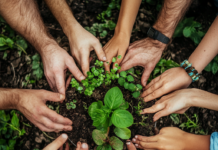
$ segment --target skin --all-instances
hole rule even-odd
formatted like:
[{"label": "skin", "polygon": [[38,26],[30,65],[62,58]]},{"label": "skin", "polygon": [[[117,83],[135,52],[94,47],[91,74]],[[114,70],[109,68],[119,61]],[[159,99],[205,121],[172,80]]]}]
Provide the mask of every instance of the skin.
[{"label": "skin", "polygon": [[187,133],[177,128],[173,127],[167,127],[161,129],[159,134],[154,136],[147,137],[145,136],[136,135],[135,138],[132,139],[132,141],[135,145],[135,148],[134,146],[131,142],[128,144],[127,145],[128,148],[133,148],[130,150],[136,150],[136,148],[147,150],[194,150],[209,150],[210,148],[210,135],[198,135]]},{"label": "skin", "polygon": [[[51,143],[42,150],[56,150],[60,149],[58,150],[63,150],[63,144],[67,141],[68,137],[66,134],[63,134],[61,135]],[[76,150],[88,150],[88,145],[85,143],[81,144],[81,142],[79,142],[78,141]],[[69,150],[69,145],[67,142],[66,145],[65,150]]]},{"label": "skin", "polygon": [[54,111],[50,109],[46,106],[46,101],[48,101],[59,102],[64,100],[65,96],[61,94],[57,93],[50,92],[45,90],[35,90],[13,89],[4,89],[0,88],[0,110],[9,109],[16,109],[20,111],[25,117],[41,130],[44,131],[49,132],[70,131],[72,130],[72,121],[69,119],[62,116],[58,114]]},{"label": "skin", "polygon": [[[186,88],[191,84],[192,80],[190,77],[183,68],[177,67],[178,68],[173,68],[168,70],[162,74],[158,77],[152,80],[145,88],[145,90],[141,96],[142,97],[144,97],[144,101],[148,102],[163,95],[171,92],[176,90]],[[218,23],[218,17],[216,17],[216,18],[212,24],[208,31],[204,37],[201,42],[195,50],[191,55],[188,60],[196,70],[200,73],[202,72],[202,71],[207,65],[218,53],[218,48],[217,44],[218,36],[218,27],[217,29]]]},{"label": "skin", "polygon": [[121,6],[120,12],[114,35],[110,41],[103,47],[103,51],[104,50],[109,63],[104,63],[105,69],[106,71],[110,72],[110,66],[112,62],[112,58],[121,55],[122,57],[121,59],[117,59],[117,61],[113,64],[113,68],[114,68],[116,63],[119,65],[122,61],[128,48],[130,40],[130,38],[132,30],[140,4],[141,4],[141,0],[134,1],[130,0],[123,0]]},{"label": "skin", "polygon": [[[158,62],[160,59],[164,49],[168,46],[156,40],[154,40],[149,38],[145,38],[145,39],[137,41],[131,44],[128,49],[127,53],[121,64],[121,71],[127,70],[135,66],[140,66],[145,68],[144,72],[142,76],[141,82],[143,86],[146,86],[147,82],[148,79],[155,66]],[[162,33],[168,37],[171,38],[178,23],[181,19],[184,14],[191,3],[191,0],[165,0],[163,6],[156,23],[153,26],[154,28]]]},{"label": "skin", "polygon": [[72,12],[65,0],[55,0],[49,1],[51,0],[45,0],[45,1],[52,12],[62,27],[64,32],[68,38],[69,40],[72,55],[77,61],[80,65],[83,73],[86,77],[89,70],[89,67],[90,63],[89,59],[90,55],[90,51],[95,50],[99,60],[103,61],[107,60],[104,52],[98,39],[86,30],[78,23],[74,17]]},{"label": "skin", "polygon": [[44,25],[38,9],[37,5],[34,0],[0,0],[0,14],[13,29],[18,32],[26,39],[27,39],[30,44],[34,46],[36,50],[40,53],[43,63],[45,75],[50,86],[53,91],[58,92],[65,95],[66,86],[65,85],[65,72],[69,69],[76,79],[80,81],[86,78],[77,67],[75,63],[73,58],[63,49],[59,46],[53,38],[47,33],[47,29]]}]

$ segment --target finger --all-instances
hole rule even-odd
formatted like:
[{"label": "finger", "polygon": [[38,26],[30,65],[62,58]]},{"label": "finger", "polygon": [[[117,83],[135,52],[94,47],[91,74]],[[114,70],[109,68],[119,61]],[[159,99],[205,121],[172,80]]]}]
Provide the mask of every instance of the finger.
[{"label": "finger", "polygon": [[68,137],[66,134],[63,134],[61,135],[50,144],[43,149],[44,150],[56,150],[62,146],[66,141]]},{"label": "finger", "polygon": [[139,149],[148,150],[158,150],[156,149],[152,149],[144,148],[140,145],[139,144],[135,144],[135,147]]},{"label": "finger", "polygon": [[65,95],[58,93],[56,93],[44,90],[41,90],[43,99],[46,100],[57,102],[62,101],[65,99]]},{"label": "finger", "polygon": [[134,144],[129,140],[126,142],[127,148],[129,150],[136,150],[136,148]]},{"label": "finger", "polygon": [[163,85],[161,81],[155,83],[151,86],[149,87],[151,88],[149,88],[142,93],[141,97],[145,97],[149,95],[149,94],[153,94],[155,91],[161,87],[163,86],[161,85]]},{"label": "finger", "polygon": [[54,129],[50,129],[44,126],[44,125],[39,122],[34,123],[34,121],[31,121],[32,123],[38,127],[41,131],[48,132],[54,132],[55,130]]},{"label": "finger", "polygon": [[107,62],[104,62],[105,71],[111,72],[110,71],[110,66],[112,62],[113,55],[109,53],[107,53]]},{"label": "finger", "polygon": [[69,143],[67,141],[66,145],[65,150],[69,150]]},{"label": "finger", "polygon": [[121,64],[121,70],[119,72],[128,70],[129,69],[138,65],[138,62],[131,59],[130,59],[124,63]]},{"label": "finger", "polygon": [[67,66],[70,71],[77,80],[80,81],[85,79],[85,77],[78,68],[75,63],[73,59],[71,59],[71,60],[67,62]]},{"label": "finger", "polygon": [[153,120],[154,122],[158,120],[160,118],[164,116],[166,116],[170,114],[168,110],[166,109],[165,109],[161,111],[156,113],[153,118]]},{"label": "finger", "polygon": [[155,83],[159,81],[160,81],[161,77],[161,75],[159,76],[154,79],[147,85],[146,84],[145,90],[147,90],[149,88]]},{"label": "finger", "polygon": [[[52,91],[57,92],[54,87],[55,87],[55,83],[54,85],[55,81],[51,80],[50,79],[50,78],[46,76],[46,78]],[[53,84],[53,82],[54,82],[54,83]]]},{"label": "finger", "polygon": [[59,150],[63,150],[63,144],[59,149]]},{"label": "finger", "polygon": [[157,142],[158,140],[158,136],[153,136],[149,137],[138,135],[136,135],[135,138],[137,141],[151,142]]},{"label": "finger", "polygon": [[66,82],[66,86],[65,89],[66,87],[66,91],[69,86],[72,78],[72,76],[70,74]]},{"label": "finger", "polygon": [[82,146],[81,142],[77,142],[77,146],[76,150],[81,150],[81,144]]},{"label": "finger", "polygon": [[122,66],[122,65],[128,61],[131,57],[130,53],[127,52],[127,53],[123,59],[120,65]]},{"label": "finger", "polygon": [[154,149],[158,147],[156,147],[157,143],[158,142],[146,142],[138,140],[134,138],[132,141],[133,141],[133,144],[134,142],[137,148],[141,146],[143,149]]},{"label": "finger", "polygon": [[161,97],[163,95],[167,93],[167,92],[164,91],[164,87],[162,87],[160,88],[148,95],[149,96],[144,97],[144,101],[147,102],[159,97]]},{"label": "finger", "polygon": [[86,143],[82,143],[81,148],[80,150],[88,150],[88,144]]},{"label": "finger", "polygon": [[142,114],[150,113],[154,113],[159,111],[165,108],[165,103],[159,103],[161,104],[156,104],[149,108],[144,109],[141,113]]},{"label": "finger", "polygon": [[[118,52],[117,59],[115,63],[113,63],[113,70],[116,66],[114,65],[116,64],[120,65],[124,57],[125,53],[126,50],[118,50]],[[121,56],[121,58],[118,58],[118,56]]]},{"label": "finger", "polygon": [[58,114],[54,111],[50,109],[47,108],[47,107],[43,110],[47,110],[45,111],[44,111],[43,115],[47,117],[49,119],[54,123],[62,124],[63,125],[67,125],[69,128],[69,130],[72,130],[71,124],[72,126],[72,121],[69,119],[64,117],[59,114]]},{"label": "finger", "polygon": [[64,96],[65,94],[65,82],[64,71],[60,71],[56,73],[55,74],[55,79],[56,87],[59,93],[63,94]]},{"label": "finger", "polygon": [[100,42],[96,42],[93,46],[94,49],[97,55],[99,60],[103,61],[107,61],[107,59],[104,51],[103,50],[102,46],[101,46]]},{"label": "finger", "polygon": [[83,73],[86,77],[87,75],[87,71],[88,73],[90,64],[89,62],[89,53],[87,54],[83,54],[81,57],[81,65],[80,63],[82,70]]},{"label": "finger", "polygon": [[149,80],[150,75],[154,68],[155,67],[146,67],[142,76],[141,81],[142,85],[145,86],[146,86],[147,82],[148,78]]}]

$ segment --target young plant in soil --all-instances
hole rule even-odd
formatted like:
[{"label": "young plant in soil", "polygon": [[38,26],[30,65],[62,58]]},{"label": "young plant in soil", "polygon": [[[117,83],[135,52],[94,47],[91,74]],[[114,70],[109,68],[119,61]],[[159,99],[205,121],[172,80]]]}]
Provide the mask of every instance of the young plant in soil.
[{"label": "young plant in soil", "polygon": [[77,108],[76,107],[76,104],[77,100],[73,100],[72,102],[68,103],[66,103],[66,107],[68,110],[73,109]]},{"label": "young plant in soil", "polygon": [[[92,135],[94,142],[98,145],[97,150],[112,150],[112,148],[116,150],[122,150],[123,148],[123,142],[118,138],[125,139],[129,139],[131,136],[131,132],[127,127],[131,126],[133,123],[133,118],[132,114],[128,111],[125,109],[128,109],[129,105],[123,98],[123,95],[121,91],[118,87],[112,87],[106,94],[104,98],[104,106],[102,102],[102,101],[93,102],[89,107],[88,112],[90,116],[93,121],[93,127],[94,125],[97,129],[93,130]],[[116,128],[114,130],[115,136],[110,137],[108,136],[110,128],[113,124]]]}]

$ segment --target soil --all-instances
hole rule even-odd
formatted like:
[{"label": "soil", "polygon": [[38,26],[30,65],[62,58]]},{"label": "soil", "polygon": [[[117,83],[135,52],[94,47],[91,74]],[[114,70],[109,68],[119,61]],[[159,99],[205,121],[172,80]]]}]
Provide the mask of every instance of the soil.
[{"label": "soil", "polygon": [[[154,135],[154,123],[152,120],[153,114],[146,115],[142,116],[145,117],[143,126],[139,123],[142,122],[142,117],[137,114],[134,106],[137,106],[140,100],[132,98],[131,93],[122,88],[114,81],[110,87],[105,87],[97,88],[91,97],[86,96],[77,92],[71,87],[66,90],[66,100],[62,103],[48,103],[48,105],[52,105],[55,109],[59,106],[59,113],[65,117],[70,118],[73,122],[73,132],[67,132],[70,139],[75,143],[78,141],[87,142],[91,149],[95,149],[95,144],[92,139],[92,130],[96,128],[92,126],[92,121],[87,112],[87,107],[93,102],[97,100],[103,100],[106,92],[112,87],[117,86],[122,90],[125,100],[131,104],[128,110],[134,115],[134,125],[130,127],[132,137],[137,134],[149,136]],[[27,51],[28,55],[23,54],[20,58],[17,51],[7,50],[8,55],[6,60],[1,59],[3,56],[3,51],[0,52],[0,87],[7,88],[22,88],[22,82],[27,74],[31,73],[31,66],[28,61],[30,57],[36,53],[33,47],[29,44]],[[67,0],[76,18],[83,27],[90,26],[95,22],[99,22],[96,18],[97,15],[107,8],[110,0],[105,0],[105,4],[100,0],[88,0],[88,4],[86,0]],[[52,141],[36,127],[23,116],[21,116],[21,122],[29,123],[32,127],[27,127],[22,124],[21,127],[25,128],[27,133],[16,144],[16,150],[25,150],[42,149]],[[145,34],[150,25],[154,23],[157,17],[158,13],[155,6],[149,5],[147,3],[143,3],[140,8],[131,38],[131,42],[145,38]],[[195,0],[186,15],[186,17],[195,17],[202,25],[206,32],[216,16],[216,9],[213,4],[212,0],[205,1]],[[174,39],[163,54],[163,58],[167,59],[171,59],[180,64],[183,60],[187,59],[194,50],[196,46],[191,40],[183,37]],[[52,36],[55,38],[59,45],[69,52],[70,47],[67,38],[64,34],[60,26],[43,1],[37,1],[41,15]],[[210,134],[218,129],[217,119],[218,117],[218,112],[202,108],[190,108],[186,113],[191,119],[194,114],[197,114],[199,118],[200,129],[203,129],[206,134]],[[190,88],[198,88],[213,93],[218,94],[218,77],[210,72],[203,71],[202,76],[199,82],[191,84]],[[29,85],[25,88],[32,89],[42,89],[51,90],[44,76],[43,78],[32,85]],[[160,129],[164,127],[174,126],[178,127],[180,125],[175,125],[169,116],[161,118],[157,122],[157,128]],[[67,110],[65,104],[75,99],[77,100],[76,109],[72,110]],[[109,34],[104,38],[99,38],[103,46],[113,35],[113,31],[109,31]],[[146,108],[152,106],[156,100],[146,103],[141,103],[141,108]],[[113,10],[112,15],[115,23],[118,18],[119,10]],[[180,115],[180,123],[188,121],[184,115]],[[61,133],[47,133],[51,137],[55,138]],[[94,53],[91,53],[95,61],[96,57]],[[137,67],[138,70],[143,71],[143,68]],[[140,79],[136,79],[136,83],[140,83]],[[184,131],[190,132],[189,128]],[[114,133],[110,132],[110,136]]]}]

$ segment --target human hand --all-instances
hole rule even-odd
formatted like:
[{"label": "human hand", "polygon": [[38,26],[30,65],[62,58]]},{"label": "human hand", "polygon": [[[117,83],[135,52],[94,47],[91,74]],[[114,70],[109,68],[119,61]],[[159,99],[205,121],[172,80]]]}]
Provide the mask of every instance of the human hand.
[{"label": "human hand", "polygon": [[83,73],[86,77],[89,70],[89,68],[90,60],[89,62],[90,51],[95,50],[99,60],[101,61],[105,61],[107,60],[104,52],[100,43],[98,39],[82,27],[82,26],[78,24],[72,29],[73,31],[74,32],[67,34],[70,44],[70,46],[72,55],[77,61],[80,65]]},{"label": "human hand", "polygon": [[135,66],[140,66],[145,68],[144,72],[141,79],[141,82],[143,86],[146,86],[147,81],[149,78],[150,74],[153,70],[160,59],[163,51],[165,49],[166,45],[158,41],[150,39],[151,38],[145,38],[147,39],[140,40],[133,43],[129,46],[128,51],[126,55],[121,64],[121,70],[119,71],[124,71],[129,69]]},{"label": "human hand", "polygon": [[57,102],[61,101],[65,99],[65,96],[61,94],[48,91],[44,90],[19,90],[20,89],[16,90],[16,92],[19,96],[19,98],[17,104],[15,105],[17,110],[18,110],[30,121],[42,131],[51,132],[56,131],[54,132],[65,131],[71,131],[72,129],[72,121],[69,119],[62,116],[58,114],[54,111],[50,109],[46,106],[46,101],[50,101]]},{"label": "human hand", "polygon": [[107,59],[109,63],[104,62],[105,70],[109,72],[110,72],[110,67],[112,60],[113,57],[116,57],[117,59],[117,56],[121,55],[121,58],[118,58],[116,61],[113,65],[113,70],[115,67],[116,62],[119,65],[122,61],[125,55],[127,48],[128,50],[129,42],[129,38],[125,38],[128,37],[126,34],[122,33],[115,33],[111,40],[103,47],[103,49],[105,52]]},{"label": "human hand", "polygon": [[172,68],[166,71],[159,76],[154,79],[144,88],[144,92],[141,95],[141,97],[144,97],[144,101],[147,102],[159,97],[163,95],[171,92],[177,90],[181,89],[186,88],[192,83],[192,79],[191,78],[184,69],[180,67],[175,67],[177,68]]},{"label": "human hand", "polygon": [[202,91],[197,89],[182,89],[184,90],[179,90],[172,93],[168,95],[164,96],[158,101],[152,107],[144,109],[141,113],[141,114],[150,113],[156,113],[153,118],[154,121],[156,121],[160,118],[164,116],[166,116],[173,113],[183,114],[187,109],[192,106],[192,100],[201,95]]},{"label": "human hand", "polygon": [[[65,134],[60,135],[56,140],[55,140],[43,149],[44,150],[56,150],[60,149],[58,150],[63,150],[63,145],[66,141],[68,138],[69,137]],[[79,142],[78,141],[76,150],[88,150],[88,145],[85,143],[81,144],[81,142]],[[65,150],[69,150],[69,145],[67,142],[66,145]]]},{"label": "human hand", "polygon": [[48,46],[44,48],[45,49],[41,52],[42,62],[43,60],[44,71],[45,75],[50,86],[53,91],[58,92],[65,95],[66,86],[65,85],[65,76],[67,69],[69,69],[76,79],[80,81],[84,79],[85,79],[85,77],[78,68],[75,63],[72,57],[63,49],[56,44],[49,44]]}]

